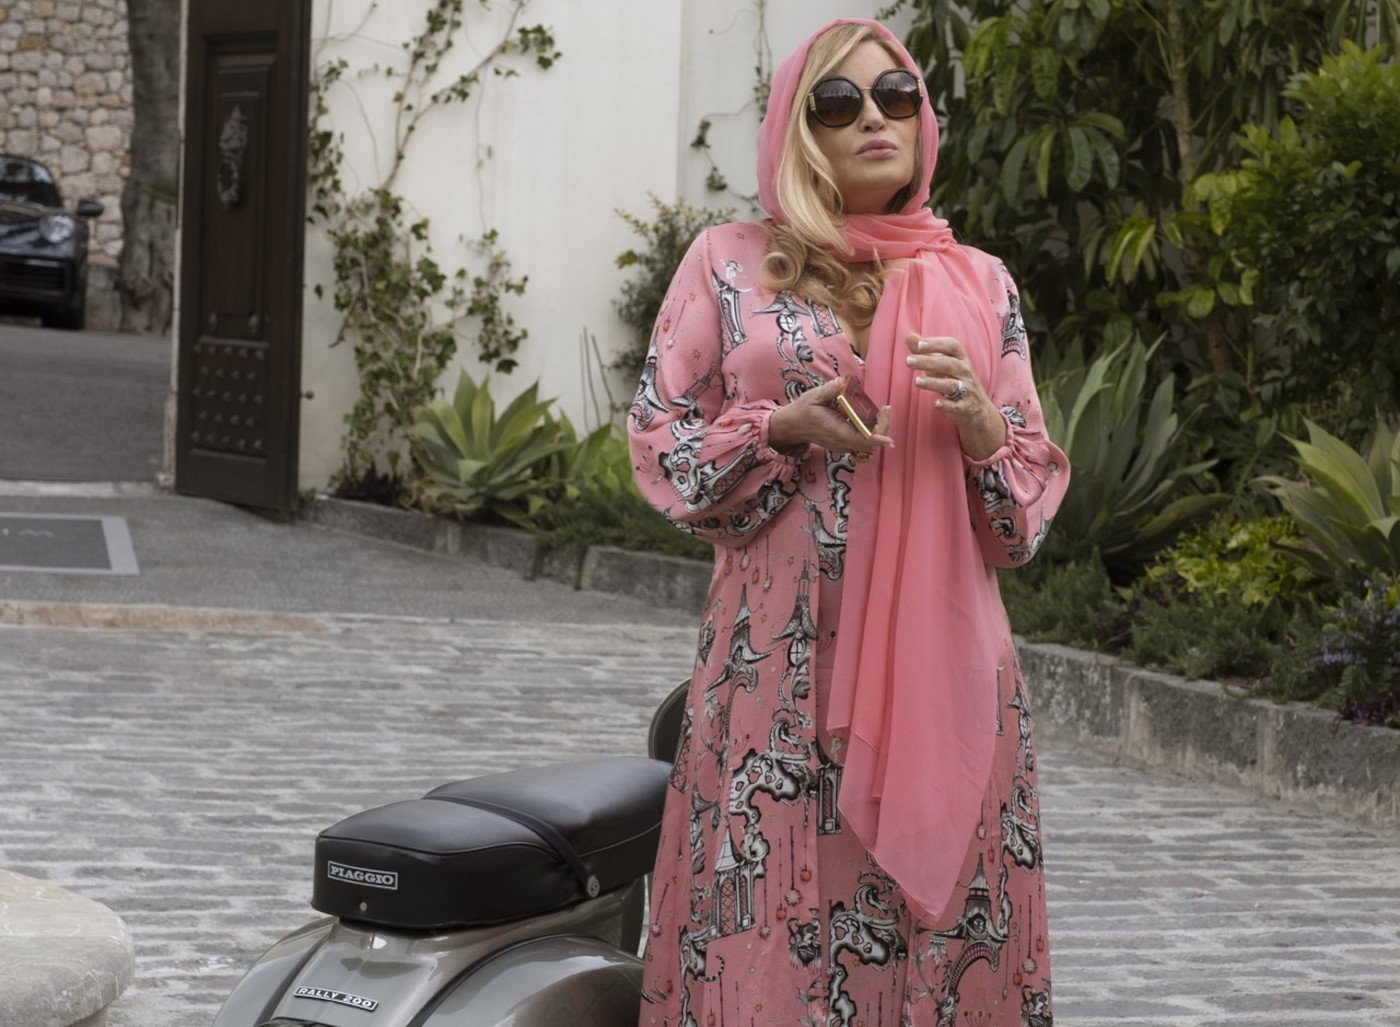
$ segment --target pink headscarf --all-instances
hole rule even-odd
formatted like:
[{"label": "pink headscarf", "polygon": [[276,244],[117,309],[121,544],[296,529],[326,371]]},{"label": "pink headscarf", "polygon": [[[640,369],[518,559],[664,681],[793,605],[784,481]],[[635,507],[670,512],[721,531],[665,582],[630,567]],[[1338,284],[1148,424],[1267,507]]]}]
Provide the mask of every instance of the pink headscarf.
[{"label": "pink headscarf", "polygon": [[[897,446],[856,469],[851,496],[846,571],[826,727],[845,745],[839,806],[848,823],[882,867],[901,887],[916,916],[936,921],[950,898],[980,819],[998,725],[997,701],[998,655],[1008,635],[993,572],[985,564],[970,524],[966,476],[956,428],[913,383],[914,373],[904,364],[906,332],[959,338],[987,392],[991,394],[1000,326],[992,308],[991,259],[956,243],[947,224],[922,205],[928,201],[938,139],[936,118],[926,101],[919,113],[923,179],[907,204],[895,215],[851,215],[841,232],[859,260],[909,261],[889,276],[872,322],[864,385],[876,403],[892,405],[890,433]],[[836,25],[867,25],[916,75],[922,72],[899,41],[876,21],[837,19],[807,39],[776,71],[758,145],[759,200],[775,221],[786,221],[775,182],[795,90],[808,52],[815,40]]]}]

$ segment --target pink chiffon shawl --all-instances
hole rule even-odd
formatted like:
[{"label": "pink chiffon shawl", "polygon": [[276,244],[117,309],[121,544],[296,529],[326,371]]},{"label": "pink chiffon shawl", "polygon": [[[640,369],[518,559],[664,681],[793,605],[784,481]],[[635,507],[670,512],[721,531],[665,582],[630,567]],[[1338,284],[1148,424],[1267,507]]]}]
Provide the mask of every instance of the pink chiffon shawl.
[{"label": "pink chiffon shawl", "polygon": [[[855,471],[842,602],[826,726],[844,749],[839,805],[844,817],[883,869],[900,885],[916,917],[931,922],[943,913],[976,830],[990,771],[997,724],[997,658],[1008,635],[994,576],[984,562],[970,523],[965,468],[956,428],[913,383],[904,337],[909,332],[960,339],[989,395],[1000,328],[992,307],[991,258],[955,243],[948,225],[926,209],[938,140],[936,119],[927,102],[920,113],[923,182],[903,209],[892,215],[851,215],[842,232],[856,260],[908,261],[888,277],[871,329],[864,384],[875,402],[892,406],[890,433],[897,445]],[[786,221],[774,184],[796,85],[811,43],[836,24],[866,25],[890,45],[909,69],[921,71],[898,40],[878,22],[840,18],[808,38],[775,72],[767,114],[760,129],[758,165],[761,204],[774,221]]]}]

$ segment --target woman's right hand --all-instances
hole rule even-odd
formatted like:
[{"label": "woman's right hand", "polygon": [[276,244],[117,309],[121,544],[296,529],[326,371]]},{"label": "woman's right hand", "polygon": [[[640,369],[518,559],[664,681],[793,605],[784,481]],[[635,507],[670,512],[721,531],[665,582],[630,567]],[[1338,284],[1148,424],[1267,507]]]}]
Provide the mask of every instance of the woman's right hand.
[{"label": "woman's right hand", "polygon": [[814,444],[834,453],[872,454],[880,448],[894,446],[893,440],[887,435],[890,410],[888,406],[881,409],[873,434],[868,439],[858,431],[834,403],[841,390],[841,379],[834,379],[818,387],[809,389],[770,415],[768,426],[768,444],[776,449],[789,449]]}]

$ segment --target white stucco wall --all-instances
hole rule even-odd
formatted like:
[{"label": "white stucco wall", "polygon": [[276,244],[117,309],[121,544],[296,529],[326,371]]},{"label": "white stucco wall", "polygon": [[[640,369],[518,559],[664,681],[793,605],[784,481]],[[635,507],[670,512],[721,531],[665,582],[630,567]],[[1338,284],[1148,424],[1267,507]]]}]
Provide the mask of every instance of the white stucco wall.
[{"label": "white stucco wall", "polygon": [[[709,164],[689,147],[701,118],[710,117],[713,156],[737,194],[755,192],[753,145],[759,117],[753,99],[760,33],[759,4],[745,0],[531,0],[519,23],[549,25],[563,58],[546,72],[519,63],[520,77],[488,80],[469,104],[435,111],[421,124],[395,189],[431,221],[431,245],[444,268],[477,267],[468,243],[490,226],[498,229],[514,275],[529,274],[528,291],[506,303],[528,335],[514,373],[492,379],[496,395],[506,400],[534,382],[580,425],[596,423],[583,386],[582,331],[594,332],[606,355],[622,345],[626,333],[612,306],[626,277],[613,260],[637,239],[615,213],[620,208],[647,215],[647,193],[704,206],[746,206],[737,196],[710,194],[704,183]],[[339,466],[343,419],[359,391],[349,347],[330,348],[340,321],[330,302],[331,250],[321,228],[313,226],[307,236],[302,386],[313,395],[302,406],[301,486],[320,487]],[[316,0],[313,15],[313,63],[345,58],[354,70],[401,59],[401,44],[421,27],[428,0],[399,0],[370,10],[369,0]],[[389,140],[392,84],[385,77],[351,76],[329,96],[331,121],[346,135],[347,187],[370,186],[382,179]],[[813,0],[770,0],[763,5],[768,68],[811,31],[831,17],[871,14],[880,4]],[[444,84],[475,62],[470,43],[489,46],[501,37],[508,5],[471,5],[467,41],[439,73]],[[483,372],[466,323],[461,351],[443,381],[450,388],[460,366],[479,377]],[[632,382],[614,380],[614,398],[629,399]],[[327,291],[323,300],[312,291],[319,282]]]}]

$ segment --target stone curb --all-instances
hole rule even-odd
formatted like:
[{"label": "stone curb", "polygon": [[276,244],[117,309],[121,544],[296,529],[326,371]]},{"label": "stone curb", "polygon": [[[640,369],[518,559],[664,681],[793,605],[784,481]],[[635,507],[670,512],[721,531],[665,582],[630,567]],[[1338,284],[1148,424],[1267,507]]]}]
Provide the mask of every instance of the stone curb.
[{"label": "stone curb", "polygon": [[[1345,723],[1333,714],[1307,706],[1233,697],[1217,682],[1193,681],[1144,670],[1110,656],[1018,639],[1018,651],[1026,678],[1031,682],[1038,731],[1073,740],[1135,764],[1241,787],[1321,811],[1389,827],[1400,827],[1400,731]],[[303,508],[302,518],[325,526],[471,558],[582,588],[633,597],[650,604],[701,612],[708,590],[710,568],[702,562],[604,547],[541,556],[531,534],[517,529],[470,525],[408,511],[325,498]]]},{"label": "stone curb", "polygon": [[29,1027],[101,1027],[107,1022],[106,1010],[133,980],[135,960],[131,937],[123,921],[103,905],[74,895],[53,885],[0,869],[0,1013],[4,1023]]},{"label": "stone curb", "polygon": [[544,552],[531,532],[515,528],[465,523],[406,510],[323,497],[300,508],[299,519],[329,528],[361,534],[445,555],[463,556],[490,565],[519,571],[528,579],[544,578],[576,588],[630,597],[654,605],[701,613],[708,593],[711,568],[701,561],[657,554],[641,553],[605,546]]},{"label": "stone curb", "polygon": [[1167,769],[1188,777],[1242,787],[1315,810],[1400,829],[1400,731],[1345,722],[1334,714],[1299,703],[1284,704],[1233,696],[1217,682],[1188,680],[1145,670],[1111,656],[1051,644],[1019,642],[1018,652],[1024,674],[1031,685],[1037,728],[1052,736],[1082,743],[1141,766]]},{"label": "stone curb", "polygon": [[253,612],[213,608],[152,605],[122,605],[25,601],[0,601],[0,626],[30,626],[125,630],[278,633],[325,633],[328,629],[324,621],[305,615]]}]

